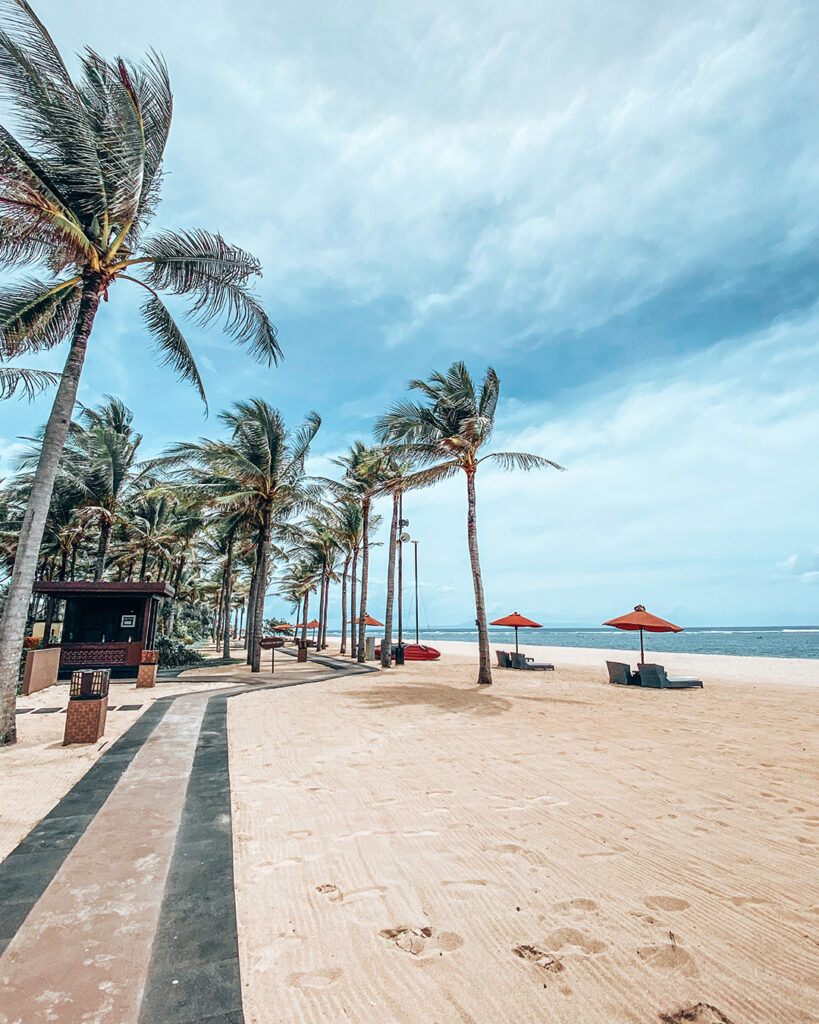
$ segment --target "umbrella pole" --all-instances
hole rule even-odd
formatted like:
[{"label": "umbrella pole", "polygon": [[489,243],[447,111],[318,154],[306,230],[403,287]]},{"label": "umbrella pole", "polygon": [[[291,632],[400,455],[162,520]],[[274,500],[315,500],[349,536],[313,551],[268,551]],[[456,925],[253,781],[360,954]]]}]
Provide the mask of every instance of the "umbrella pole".
[{"label": "umbrella pole", "polygon": [[641,651],[641,664],[645,663],[644,650],[644,644],[643,631],[644,630],[640,629]]},{"label": "umbrella pole", "polygon": [[515,629],[516,639],[516,654],[519,653],[518,642],[518,628],[516,625]]}]

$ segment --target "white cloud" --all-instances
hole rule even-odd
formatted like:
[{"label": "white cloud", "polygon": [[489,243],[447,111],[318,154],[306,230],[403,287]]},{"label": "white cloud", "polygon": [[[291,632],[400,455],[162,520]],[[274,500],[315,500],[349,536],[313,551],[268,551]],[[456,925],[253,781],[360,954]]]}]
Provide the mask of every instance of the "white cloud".
[{"label": "white cloud", "polygon": [[[819,482],[813,469],[819,444],[819,310],[807,317],[679,362],[611,378],[564,413],[552,407],[514,405],[508,418],[502,401],[493,448],[527,450],[550,457],[567,466],[567,473],[504,474],[485,465],[478,478],[478,522],[489,611],[517,608],[547,623],[601,620],[640,601],[692,624],[714,622],[810,621],[816,615],[799,583],[817,568],[805,555],[772,575],[770,566],[796,550],[814,549]],[[465,540],[464,482],[456,479],[443,486],[407,496],[406,507],[413,535],[420,537],[423,575],[457,586],[456,595],[430,603],[434,623],[470,621],[472,595]]]}]

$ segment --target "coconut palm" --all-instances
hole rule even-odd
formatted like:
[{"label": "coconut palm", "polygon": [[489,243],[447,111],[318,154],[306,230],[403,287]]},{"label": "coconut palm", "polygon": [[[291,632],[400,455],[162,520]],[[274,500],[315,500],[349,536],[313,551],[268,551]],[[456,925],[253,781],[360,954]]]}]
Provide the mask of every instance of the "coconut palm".
[{"label": "coconut palm", "polygon": [[359,663],[365,662],[365,646],[369,561],[369,538],[372,503],[382,488],[386,477],[387,453],[382,449],[368,447],[358,440],[346,455],[332,461],[345,469],[342,482],[325,481],[337,498],[359,501],[362,512],[362,534],[361,589],[356,650],[351,653]]},{"label": "coconut palm", "polygon": [[305,487],[304,463],[321,421],[316,413],[309,414],[304,424],[295,431],[287,431],[280,413],[260,398],[235,403],[231,409],[220,414],[220,419],[230,430],[230,439],[225,441],[202,439],[197,443],[179,443],[170,449],[167,464],[183,466],[190,491],[203,490],[212,496],[212,504],[226,512],[240,512],[255,524],[258,535],[251,629],[250,662],[253,673],[260,671],[260,660],[264,602],[270,570],[271,537],[277,522],[285,520],[310,504],[310,496]]},{"label": "coconut palm", "polygon": [[515,452],[496,452],[481,456],[480,451],[491,438],[499,394],[500,382],[494,370],[488,368],[480,388],[476,388],[463,362],[454,362],[446,373],[434,372],[427,381],[412,380],[408,389],[421,392],[426,401],[418,403],[403,400],[376,421],[376,434],[384,442],[402,446],[408,457],[424,467],[410,478],[419,484],[432,484],[464,472],[467,486],[467,534],[475,597],[480,657],[477,683],[481,685],[492,683],[487,624],[477,536],[475,477],[481,463],[491,459],[505,470],[547,468],[563,469],[557,463],[537,455]]},{"label": "coconut palm", "polygon": [[351,576],[352,605],[350,618],[351,628],[351,654],[355,657],[354,626],[355,589],[356,583],[357,559],[361,544],[362,514],[360,505],[353,501],[341,501],[330,508],[335,521],[335,533],[343,558],[341,599],[342,611],[340,654],[346,653],[347,633],[347,586],[348,576]]},{"label": "coconut palm", "polygon": [[270,365],[280,354],[274,327],[246,284],[262,271],[257,258],[203,230],[144,234],[159,199],[162,160],[171,123],[172,101],[166,64],[155,54],[141,63],[105,59],[89,49],[81,58],[78,80],[74,81],[48,33],[25,0],[0,0],[0,94],[19,131],[17,137],[0,125],[0,261],[7,266],[39,264],[48,277],[30,278],[0,290],[0,362],[51,348],[69,338],[69,351],[46,428],[29,504],[22,525],[13,574],[0,627],[0,744],[15,742],[14,707],[19,658],[40,545],[52,491],[96,314],[115,283],[125,279],[146,292],[141,314],[160,358],[205,395],[192,352],[159,292],[190,296],[190,311],[201,325],[221,317],[229,334]]},{"label": "coconut palm", "polygon": [[392,666],[392,648],[393,614],[395,598],[395,576],[397,551],[401,529],[400,512],[403,494],[413,487],[419,485],[412,472],[412,462],[400,459],[402,451],[399,447],[394,450],[387,448],[385,452],[384,474],[381,492],[392,496],[392,510],[389,545],[384,637],[381,649],[381,664],[385,669]]}]

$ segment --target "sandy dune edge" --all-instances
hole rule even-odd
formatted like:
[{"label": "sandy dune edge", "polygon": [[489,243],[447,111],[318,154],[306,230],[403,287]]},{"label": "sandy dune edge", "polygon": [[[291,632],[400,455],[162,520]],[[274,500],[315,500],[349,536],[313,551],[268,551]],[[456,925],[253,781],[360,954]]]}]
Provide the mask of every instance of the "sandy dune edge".
[{"label": "sandy dune edge", "polygon": [[700,1023],[801,1024],[817,1019],[817,849],[815,692],[795,682],[791,663],[674,655],[668,670],[702,673],[705,691],[657,692],[608,687],[598,652],[551,649],[559,670],[547,677],[498,671],[494,688],[480,692],[472,685],[473,665],[448,646],[444,662],[273,693],[254,693],[229,700],[238,918],[246,1016],[250,1023],[351,1021],[360,1022],[652,1022],[701,1003]]}]

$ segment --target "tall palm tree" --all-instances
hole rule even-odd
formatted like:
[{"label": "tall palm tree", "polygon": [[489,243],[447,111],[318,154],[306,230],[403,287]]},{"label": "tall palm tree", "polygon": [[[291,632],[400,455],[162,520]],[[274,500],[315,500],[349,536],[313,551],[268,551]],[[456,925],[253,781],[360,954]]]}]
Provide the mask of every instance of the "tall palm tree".
[{"label": "tall palm tree", "polygon": [[0,745],[16,742],[14,710],[19,658],[46,515],[77,392],[86,350],[99,306],[117,280],[128,280],[146,292],[142,315],[161,359],[204,393],[201,380],[187,341],[158,293],[190,296],[192,313],[201,325],[221,317],[229,334],[270,365],[280,354],[273,325],[247,286],[250,278],[262,272],[257,258],[203,230],[144,234],[159,199],[162,161],[172,117],[172,100],[166,64],[155,54],[137,65],[120,59],[108,61],[89,49],[81,58],[81,74],[74,82],[49,34],[25,0],[0,0],[0,95],[19,129],[17,137],[0,125],[0,259],[7,266],[38,264],[50,275],[44,279],[28,279],[0,290],[0,362],[52,347],[69,338],[69,352],[43,438],[42,449],[22,527],[0,630]]},{"label": "tall palm tree", "polygon": [[230,430],[230,439],[217,441],[202,438],[198,443],[181,443],[171,447],[167,461],[187,467],[182,471],[189,477],[189,489],[204,489],[213,495],[213,506],[229,512],[239,511],[254,520],[258,533],[258,542],[253,600],[252,635],[249,643],[252,672],[260,671],[260,661],[264,603],[270,571],[271,536],[277,520],[284,520],[311,504],[305,488],[304,462],[321,423],[319,415],[311,412],[303,425],[294,431],[288,431],[280,413],[260,398],[235,403],[231,409],[220,414],[220,418]]},{"label": "tall palm tree", "polygon": [[361,586],[358,629],[355,657],[360,664],[365,661],[365,646],[369,561],[369,537],[372,503],[384,484],[387,455],[382,449],[368,447],[358,440],[346,455],[332,461],[346,470],[342,482],[326,481],[337,497],[358,500],[362,511],[362,537]]},{"label": "tall palm tree", "polygon": [[390,668],[392,663],[393,614],[395,599],[395,575],[398,538],[401,530],[400,513],[402,494],[413,486],[411,462],[400,460],[400,449],[393,451],[387,448],[382,491],[392,496],[392,512],[389,545],[384,636],[381,648],[381,668]]},{"label": "tall palm tree", "polygon": [[[333,506],[331,510],[335,520],[335,533],[343,558],[341,598],[342,616],[340,654],[346,653],[347,633],[347,582],[352,565],[352,588],[353,592],[352,605],[355,606],[355,578],[357,557],[361,542],[362,516],[360,504],[353,501],[342,501]],[[351,652],[354,656],[354,638],[351,636]],[[356,615],[351,614],[351,625]]]},{"label": "tall palm tree", "polygon": [[467,534],[474,589],[479,643],[479,662],[478,685],[486,685],[492,683],[488,632],[477,536],[475,477],[480,464],[488,460],[496,461],[504,470],[547,468],[563,469],[557,463],[537,455],[515,452],[497,452],[480,456],[480,450],[490,441],[499,394],[500,382],[494,369],[488,368],[480,388],[476,388],[463,362],[454,362],[446,373],[434,372],[427,381],[415,380],[410,382],[409,389],[421,392],[426,401],[417,403],[406,401],[398,403],[376,422],[376,434],[384,442],[402,446],[409,457],[424,467],[411,477],[419,484],[431,484],[464,472],[467,486]]}]

